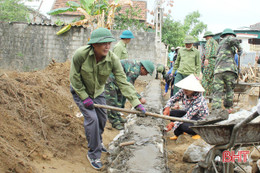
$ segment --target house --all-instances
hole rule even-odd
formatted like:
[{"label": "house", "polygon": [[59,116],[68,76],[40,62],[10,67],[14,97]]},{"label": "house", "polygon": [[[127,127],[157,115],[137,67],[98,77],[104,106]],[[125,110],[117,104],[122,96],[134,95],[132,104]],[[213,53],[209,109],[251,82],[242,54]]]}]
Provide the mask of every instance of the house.
[{"label": "house", "polygon": [[25,0],[20,1],[26,6],[28,7],[30,12],[30,16],[29,17],[32,23],[50,23],[50,16],[46,13],[51,10],[52,6],[53,6],[54,0],[29,0],[31,1]]},{"label": "house", "polygon": [[[243,49],[244,52],[253,52],[260,51],[260,29],[256,30],[254,29],[250,29],[248,30],[234,30],[237,36],[237,38],[241,40],[241,45]],[[213,38],[219,41],[221,33],[221,32],[214,35]]]}]

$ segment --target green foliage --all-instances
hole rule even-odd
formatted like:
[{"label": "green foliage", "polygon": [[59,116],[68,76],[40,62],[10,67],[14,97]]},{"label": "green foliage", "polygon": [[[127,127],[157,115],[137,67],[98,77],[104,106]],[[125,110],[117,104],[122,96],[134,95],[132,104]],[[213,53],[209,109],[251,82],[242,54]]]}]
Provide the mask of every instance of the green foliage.
[{"label": "green foliage", "polygon": [[76,9],[72,7],[64,7],[62,8],[55,9],[53,10],[48,12],[47,14],[51,15],[55,15],[70,11],[72,12],[77,10]]},{"label": "green foliage", "polygon": [[208,26],[199,20],[200,16],[200,13],[197,11],[194,12],[186,16],[184,20],[183,24],[179,21],[175,21],[168,16],[164,19],[164,22],[162,28],[162,41],[168,45],[169,45],[169,48],[174,47],[180,46],[184,46],[184,45],[183,41],[186,35],[190,35],[194,36],[197,41],[198,39],[198,37],[207,27]]},{"label": "green foliage", "polygon": [[132,7],[125,9],[125,11],[123,14],[121,6],[120,8],[119,6],[116,11],[115,20],[115,24],[113,28],[116,29],[121,30],[130,29],[128,28],[133,28],[137,30],[142,30],[140,29],[147,31],[148,29],[148,28],[144,23],[137,19],[140,15],[141,11],[141,9],[137,7]]},{"label": "green foliage", "polygon": [[0,0],[0,21],[15,22],[27,22],[29,17],[29,11],[27,7],[21,3],[21,0]]}]

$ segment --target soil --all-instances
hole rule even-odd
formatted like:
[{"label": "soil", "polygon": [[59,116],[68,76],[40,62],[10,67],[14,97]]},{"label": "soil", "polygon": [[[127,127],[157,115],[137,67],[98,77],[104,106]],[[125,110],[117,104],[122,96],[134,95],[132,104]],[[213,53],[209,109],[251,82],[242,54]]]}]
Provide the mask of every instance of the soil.
[{"label": "soil", "polygon": [[[87,146],[83,126],[83,118],[75,117],[79,110],[73,100],[69,90],[69,77],[70,61],[63,63],[52,63],[46,69],[39,71],[27,72],[5,71],[0,71],[0,130],[0,168],[0,172],[34,173],[39,172],[46,173],[50,172],[55,173],[71,173],[86,172],[91,173],[100,172],[94,170],[90,165],[86,158]],[[168,138],[173,135],[171,132],[166,134],[165,138],[167,146],[168,163],[170,171],[179,173],[190,171],[194,164],[184,163],[182,159],[183,154],[186,149],[194,140],[189,135],[185,136],[185,143],[179,143]],[[103,141],[106,147],[120,131],[111,127],[111,125],[108,121],[103,136]],[[137,80],[135,86],[138,92],[144,91],[147,83],[141,80]],[[106,163],[107,154],[102,154],[101,160]],[[126,108],[130,107],[130,103],[126,103]],[[165,99],[169,98],[168,94]]]}]

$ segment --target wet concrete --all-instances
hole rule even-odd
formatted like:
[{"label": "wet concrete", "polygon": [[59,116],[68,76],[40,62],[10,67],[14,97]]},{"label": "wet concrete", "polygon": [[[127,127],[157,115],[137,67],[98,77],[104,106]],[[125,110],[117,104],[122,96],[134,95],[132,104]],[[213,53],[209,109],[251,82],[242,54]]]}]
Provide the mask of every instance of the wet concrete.
[{"label": "wet concrete", "polygon": [[[109,146],[110,157],[108,159],[108,172],[113,173],[125,172],[128,173],[142,173],[146,172],[153,173],[163,173],[170,172],[167,170],[166,159],[164,150],[163,132],[163,128],[165,124],[165,120],[160,119],[151,117],[140,117],[136,115],[130,115],[127,117],[128,121],[125,125],[125,130],[122,130],[120,133]],[[162,108],[160,80],[152,80],[148,85],[144,93],[144,97],[147,101],[147,104],[144,105],[148,112],[159,113]],[[120,143],[134,141],[134,145],[122,146],[120,148]]]}]

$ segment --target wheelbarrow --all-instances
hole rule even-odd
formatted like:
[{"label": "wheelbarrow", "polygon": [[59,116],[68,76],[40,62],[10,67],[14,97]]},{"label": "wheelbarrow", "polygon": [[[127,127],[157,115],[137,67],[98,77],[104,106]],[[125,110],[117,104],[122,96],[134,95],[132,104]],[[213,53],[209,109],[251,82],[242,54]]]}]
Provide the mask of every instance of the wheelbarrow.
[{"label": "wheelbarrow", "polygon": [[200,135],[203,140],[209,144],[214,145],[207,154],[205,160],[198,163],[198,164],[194,169],[192,173],[234,173],[234,164],[236,164],[245,172],[241,166],[235,161],[234,163],[230,162],[226,163],[223,162],[222,153],[225,150],[231,150],[229,149],[235,150],[241,146],[254,146],[260,144],[260,122],[254,123],[249,123],[254,119],[260,115],[256,112],[251,115],[242,121],[236,124],[216,125],[218,124],[209,125],[205,125],[193,126],[191,127],[196,133]]}]

